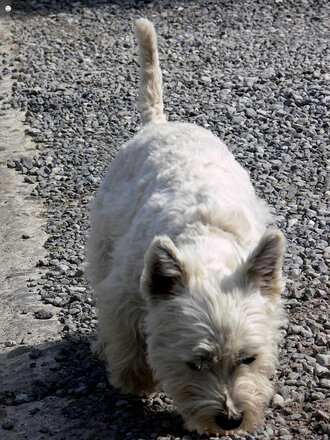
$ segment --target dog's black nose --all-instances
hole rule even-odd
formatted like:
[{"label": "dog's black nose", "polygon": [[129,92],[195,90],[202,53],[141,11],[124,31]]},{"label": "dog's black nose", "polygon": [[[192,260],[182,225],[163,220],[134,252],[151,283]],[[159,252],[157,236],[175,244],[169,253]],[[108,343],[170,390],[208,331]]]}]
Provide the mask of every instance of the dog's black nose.
[{"label": "dog's black nose", "polygon": [[215,417],[215,419],[217,424],[222,430],[227,431],[233,430],[238,428],[241,425],[243,418],[242,414],[236,417],[231,417],[225,414],[220,414]]}]

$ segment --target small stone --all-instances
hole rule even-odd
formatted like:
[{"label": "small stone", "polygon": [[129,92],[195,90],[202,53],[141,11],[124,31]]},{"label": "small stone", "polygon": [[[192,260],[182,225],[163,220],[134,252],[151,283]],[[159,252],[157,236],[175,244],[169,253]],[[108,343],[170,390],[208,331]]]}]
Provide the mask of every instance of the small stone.
[{"label": "small stone", "polygon": [[40,259],[39,259],[36,265],[37,267],[41,267],[48,266],[49,264],[49,262],[47,258],[42,258]]},{"label": "small stone", "polygon": [[116,402],[116,406],[119,407],[126,406],[128,402],[125,400],[119,400]]},{"label": "small stone", "polygon": [[201,81],[205,83],[211,83],[212,81],[212,79],[206,76],[201,76]]},{"label": "small stone", "polygon": [[290,387],[286,386],[283,386],[279,391],[278,393],[285,399],[283,400],[286,400],[290,398],[291,396],[291,391]]},{"label": "small stone", "polygon": [[17,395],[16,395],[14,400],[16,404],[21,404],[30,402],[34,399],[32,397],[25,393],[21,393]]},{"label": "small stone", "polygon": [[327,346],[328,342],[328,339],[326,335],[322,333],[318,334],[317,334],[315,338],[316,345],[321,346]]},{"label": "small stone", "polygon": [[12,430],[14,427],[16,422],[17,421],[13,419],[9,419],[5,421],[2,424],[2,428],[5,430]]},{"label": "small stone", "polygon": [[34,176],[25,176],[24,181],[27,183],[34,184],[36,181],[36,177]]},{"label": "small stone", "polygon": [[276,72],[275,72],[274,68],[271,67],[266,69],[262,72],[261,72],[260,76],[265,79],[269,79],[275,76]]},{"label": "small stone", "polygon": [[[323,252],[325,260],[326,259],[330,259],[330,246],[327,246],[324,250]],[[326,356],[330,356],[330,355],[324,355]]]},{"label": "small stone", "polygon": [[70,268],[66,265],[64,264],[60,264],[55,267],[55,271],[59,272],[61,274],[65,274],[69,269]]},{"label": "small stone", "polygon": [[244,117],[240,116],[236,116],[232,118],[232,122],[235,124],[241,125],[247,120]]},{"label": "small stone", "polygon": [[297,412],[286,416],[286,419],[291,421],[295,420],[299,420],[302,416],[302,414]]},{"label": "small stone", "polygon": [[161,405],[159,406],[163,405],[163,401],[158,397],[154,397],[153,399],[153,403],[156,404]]},{"label": "small stone", "polygon": [[77,270],[74,275],[74,277],[79,278],[77,277],[81,277],[84,273],[82,269],[77,269]]},{"label": "small stone", "polygon": [[251,108],[247,108],[245,112],[248,117],[255,118],[257,115],[256,111]]},{"label": "small stone", "polygon": [[330,371],[329,369],[318,364],[316,364],[315,369],[315,373],[317,377],[322,378],[330,379]]},{"label": "small stone", "polygon": [[326,434],[330,434],[330,424],[328,423],[324,424],[323,424],[321,428],[322,432]]},{"label": "small stone", "polygon": [[329,416],[325,411],[318,409],[312,413],[312,417],[316,419],[317,420],[321,420],[325,422],[327,422],[329,418]]},{"label": "small stone", "polygon": [[221,98],[225,100],[228,95],[230,94],[231,90],[226,88],[227,89],[222,89],[220,93]]},{"label": "small stone", "polygon": [[35,348],[29,353],[29,357],[32,359],[37,359],[39,358],[41,354],[41,350],[36,348]]},{"label": "small stone", "polygon": [[7,162],[7,167],[10,168],[15,168],[16,166],[16,162],[9,160]]},{"label": "small stone", "polygon": [[320,386],[327,389],[330,389],[330,380],[325,378],[322,378],[320,381]]},{"label": "small stone", "polygon": [[69,308],[69,312],[71,315],[75,315],[81,312],[81,309],[77,308],[71,308],[70,310]]},{"label": "small stone", "polygon": [[5,346],[8,347],[12,347],[17,345],[17,342],[14,340],[6,340],[5,342]]},{"label": "small stone", "polygon": [[25,234],[22,234],[21,238],[22,236],[22,239],[27,239],[31,238],[29,234],[23,233]]},{"label": "small stone", "polygon": [[292,325],[291,328],[293,333],[299,335],[301,335],[308,338],[308,337],[312,337],[312,333],[308,331],[303,327],[300,325]]},{"label": "small stone", "polygon": [[42,319],[44,320],[49,319],[53,317],[53,313],[49,311],[43,310],[45,309],[41,309],[35,312],[34,313],[34,317],[37,319]]},{"label": "small stone", "polygon": [[58,307],[64,305],[62,304],[66,304],[65,303],[64,299],[58,296],[56,296],[56,297],[48,301],[51,303],[51,304]]},{"label": "small stone", "polygon": [[252,88],[254,85],[258,80],[258,78],[254,77],[246,77],[245,79],[244,77],[244,82],[247,87]]},{"label": "small stone", "polygon": [[23,167],[24,167],[29,170],[31,170],[33,168],[33,164],[30,158],[24,157],[25,158],[21,158],[20,161]]},{"label": "small stone", "polygon": [[41,93],[42,91],[43,90],[39,87],[35,87],[29,90],[29,91],[31,95],[37,95]]},{"label": "small stone", "polygon": [[81,396],[86,395],[88,391],[88,387],[85,385],[81,385],[81,386],[76,389],[75,388],[74,394],[77,396]]},{"label": "small stone", "polygon": [[285,402],[283,398],[280,394],[275,394],[272,401],[272,406],[275,408],[283,408],[285,406]]},{"label": "small stone", "polygon": [[44,433],[48,433],[49,432],[49,428],[45,426],[41,426],[43,427],[40,427],[39,432]]},{"label": "small stone", "polygon": [[321,365],[321,366],[328,367],[330,366],[330,354],[318,354],[316,357],[316,359],[317,363]]},{"label": "small stone", "polygon": [[236,112],[236,108],[232,106],[228,105],[226,107],[227,112],[231,115],[235,113]]}]

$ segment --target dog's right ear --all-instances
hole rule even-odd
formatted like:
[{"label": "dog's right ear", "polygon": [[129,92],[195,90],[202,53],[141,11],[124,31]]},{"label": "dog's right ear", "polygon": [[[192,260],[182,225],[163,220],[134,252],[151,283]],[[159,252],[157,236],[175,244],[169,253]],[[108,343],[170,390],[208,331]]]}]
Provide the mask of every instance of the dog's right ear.
[{"label": "dog's right ear", "polygon": [[186,277],[182,262],[181,263],[179,252],[170,238],[165,236],[159,236],[154,238],[145,256],[145,265],[141,279],[141,290],[147,292],[150,297],[154,299],[166,298],[180,293],[185,284]]},{"label": "dog's right ear", "polygon": [[249,257],[244,266],[244,273],[248,280],[248,281],[259,286],[261,294],[271,297],[273,297],[283,292],[284,285],[281,271],[285,246],[285,240],[283,235],[280,231],[273,229],[275,230],[267,230],[260,240],[257,246]]}]

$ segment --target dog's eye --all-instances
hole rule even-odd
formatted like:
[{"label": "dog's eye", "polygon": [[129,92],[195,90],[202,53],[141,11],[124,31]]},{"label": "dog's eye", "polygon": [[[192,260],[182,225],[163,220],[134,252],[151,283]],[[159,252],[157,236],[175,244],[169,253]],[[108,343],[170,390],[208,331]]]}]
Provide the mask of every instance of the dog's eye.
[{"label": "dog's eye", "polygon": [[246,358],[242,360],[242,363],[245,364],[250,364],[256,360],[256,356],[253,356]]},{"label": "dog's eye", "polygon": [[196,360],[186,362],[190,369],[194,371],[207,371],[209,368],[209,366],[206,359],[202,358],[197,358],[199,359],[194,359]]}]

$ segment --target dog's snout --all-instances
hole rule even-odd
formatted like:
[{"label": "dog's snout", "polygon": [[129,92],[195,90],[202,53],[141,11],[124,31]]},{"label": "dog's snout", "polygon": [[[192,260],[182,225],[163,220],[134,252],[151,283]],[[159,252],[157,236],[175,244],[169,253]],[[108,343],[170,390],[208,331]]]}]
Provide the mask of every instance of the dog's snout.
[{"label": "dog's snout", "polygon": [[241,424],[243,419],[243,415],[240,415],[236,417],[232,417],[226,414],[220,413],[222,414],[218,414],[215,418],[215,420],[217,424],[222,430],[227,431],[233,430],[238,428]]}]

